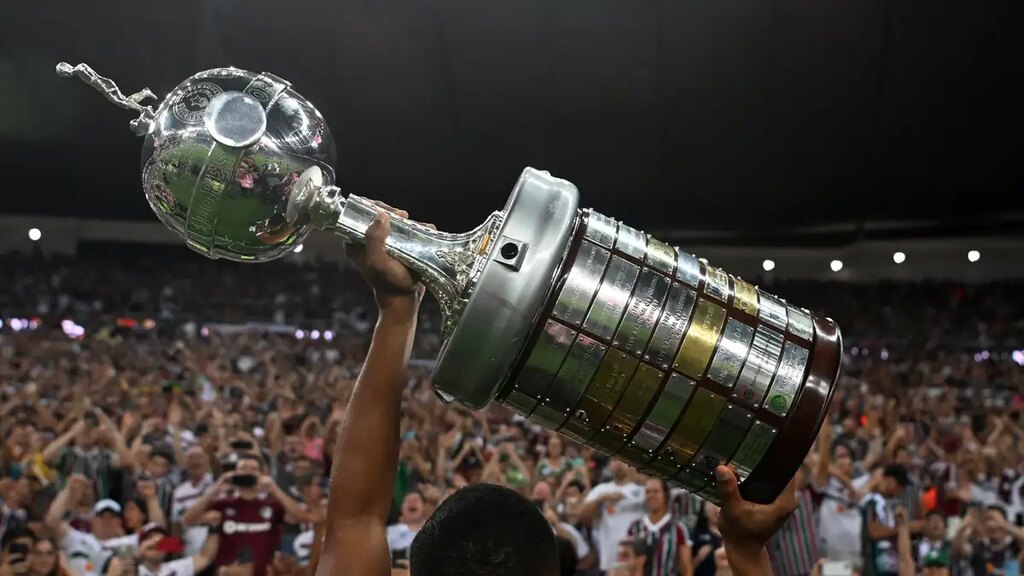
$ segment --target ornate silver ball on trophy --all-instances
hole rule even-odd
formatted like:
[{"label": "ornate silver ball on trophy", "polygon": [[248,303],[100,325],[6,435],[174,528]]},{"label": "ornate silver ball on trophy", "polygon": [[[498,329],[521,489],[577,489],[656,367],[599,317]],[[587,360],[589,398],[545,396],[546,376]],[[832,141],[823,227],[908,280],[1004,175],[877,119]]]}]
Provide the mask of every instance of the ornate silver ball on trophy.
[{"label": "ornate silver ball on trophy", "polygon": [[[472,231],[456,234],[438,232],[411,221],[394,218],[386,249],[419,275],[445,314],[444,343],[431,380],[440,398],[476,409],[496,401],[533,422],[712,500],[716,500],[713,470],[721,462],[737,470],[745,498],[760,502],[774,501],[803,461],[825,417],[840,369],[841,339],[838,327],[626,224],[578,206],[578,190],[570,183],[529,167],[521,175],[504,207]],[[334,232],[348,242],[360,243],[379,209],[372,201],[353,195],[344,196],[335,184],[333,139],[320,113],[280,77],[228,67],[201,72],[180,83],[155,109],[143,103],[156,97],[147,89],[125,97],[113,81],[99,76],[89,66],[60,63],[57,73],[81,78],[118,105],[140,114],[130,125],[144,140],[142,160],[143,188],[154,213],[192,248],[205,256],[247,262],[264,262],[290,253],[314,228]]]}]

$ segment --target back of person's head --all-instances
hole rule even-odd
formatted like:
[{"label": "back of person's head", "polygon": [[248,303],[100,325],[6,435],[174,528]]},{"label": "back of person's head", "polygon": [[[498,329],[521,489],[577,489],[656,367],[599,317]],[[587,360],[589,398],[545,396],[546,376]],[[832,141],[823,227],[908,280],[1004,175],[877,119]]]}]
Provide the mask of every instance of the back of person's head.
[{"label": "back of person's head", "polygon": [[510,489],[490,484],[478,484],[461,489],[445,500],[424,524],[412,543],[410,551],[410,573],[414,576],[557,576],[559,572],[558,550],[552,529],[537,507],[524,497]]}]

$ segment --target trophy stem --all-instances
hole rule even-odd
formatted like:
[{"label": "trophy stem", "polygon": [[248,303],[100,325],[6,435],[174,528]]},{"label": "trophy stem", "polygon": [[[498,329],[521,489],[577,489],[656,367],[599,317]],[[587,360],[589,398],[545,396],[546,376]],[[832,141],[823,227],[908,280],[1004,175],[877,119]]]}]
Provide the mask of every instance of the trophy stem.
[{"label": "trophy stem", "polygon": [[[502,218],[502,212],[495,212],[482,224],[468,232],[454,234],[435,230],[417,222],[391,215],[391,230],[385,244],[386,251],[418,274],[427,289],[437,300],[445,317],[446,332],[457,322],[467,289],[484,264],[489,247]],[[356,195],[342,196],[338,187],[326,186],[318,193],[319,207],[315,210],[314,225],[343,237],[348,241],[363,244],[366,232],[381,208],[370,200]]]}]

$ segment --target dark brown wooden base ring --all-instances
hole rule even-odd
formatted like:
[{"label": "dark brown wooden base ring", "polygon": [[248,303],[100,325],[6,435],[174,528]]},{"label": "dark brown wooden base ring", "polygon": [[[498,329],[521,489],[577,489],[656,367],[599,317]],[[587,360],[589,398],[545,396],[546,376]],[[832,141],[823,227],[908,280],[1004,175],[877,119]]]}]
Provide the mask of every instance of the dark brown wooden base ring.
[{"label": "dark brown wooden base ring", "polygon": [[814,317],[816,329],[807,378],[793,411],[776,437],[772,445],[761,460],[762,465],[756,467],[740,487],[741,495],[748,501],[769,505],[786,487],[801,465],[814,442],[827,415],[842,364],[842,340],[840,331],[833,321]]}]

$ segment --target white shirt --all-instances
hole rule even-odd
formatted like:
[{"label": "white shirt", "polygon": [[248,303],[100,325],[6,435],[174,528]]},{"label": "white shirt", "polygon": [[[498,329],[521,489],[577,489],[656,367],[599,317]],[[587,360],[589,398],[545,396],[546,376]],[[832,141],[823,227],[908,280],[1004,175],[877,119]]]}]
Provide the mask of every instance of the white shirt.
[{"label": "white shirt", "polygon": [[404,523],[397,523],[387,527],[386,532],[387,543],[392,554],[401,551],[409,549],[416,534],[414,530]]},{"label": "white shirt", "polygon": [[[836,478],[830,478],[828,485],[821,491],[825,495],[819,508],[819,534],[826,556],[845,558],[851,554],[859,555],[861,550],[862,515],[856,506],[857,502],[849,502],[851,494]],[[868,484],[870,477],[865,475],[853,480],[851,484],[858,491]]]},{"label": "white shirt", "polygon": [[103,541],[99,541],[94,535],[70,528],[61,544],[63,550],[68,557],[71,570],[78,576],[94,576],[101,573],[107,560],[113,555],[120,551],[134,555],[137,551],[138,545],[138,534],[133,534]]},{"label": "white shirt", "polygon": [[[174,489],[172,503],[172,522],[181,523],[184,514],[213,484],[212,474],[206,474],[198,484],[193,484],[190,480],[186,480]],[[208,528],[201,526],[195,526],[184,529],[183,536],[185,547],[185,554],[189,556],[199,554],[208,536]]]},{"label": "white shirt", "polygon": [[301,532],[294,540],[293,545],[295,556],[300,566],[307,566],[310,559],[314,540],[314,530]]},{"label": "white shirt", "polygon": [[146,566],[141,564],[138,567],[138,576],[194,576],[194,564],[192,556],[164,563],[160,565],[157,571],[153,571]]},{"label": "white shirt", "polygon": [[594,539],[597,547],[601,570],[606,571],[612,569],[616,564],[617,547],[620,541],[626,537],[630,524],[641,517],[644,513],[645,495],[644,487],[634,483],[628,483],[620,486],[612,482],[606,482],[596,486],[589,492],[584,501],[586,503],[592,502],[607,494],[620,493],[625,497],[617,502],[604,503],[600,508],[594,526]]},{"label": "white shirt", "polygon": [[581,533],[572,525],[564,522],[559,522],[559,527],[569,534],[572,543],[578,559],[582,560],[584,558],[590,553],[590,547]]}]

